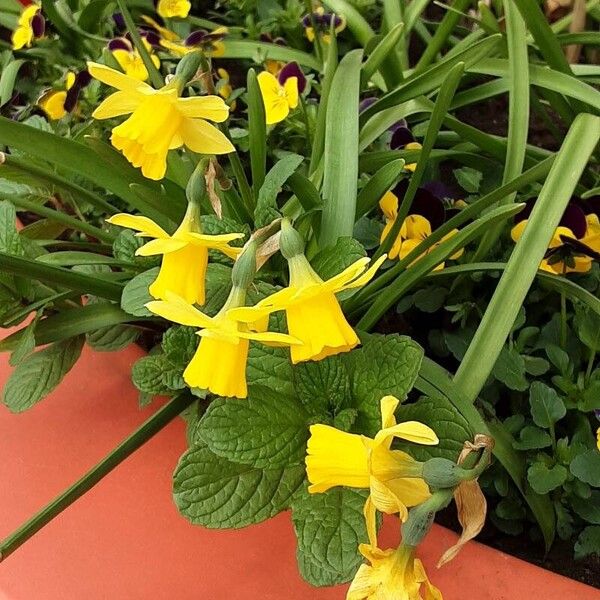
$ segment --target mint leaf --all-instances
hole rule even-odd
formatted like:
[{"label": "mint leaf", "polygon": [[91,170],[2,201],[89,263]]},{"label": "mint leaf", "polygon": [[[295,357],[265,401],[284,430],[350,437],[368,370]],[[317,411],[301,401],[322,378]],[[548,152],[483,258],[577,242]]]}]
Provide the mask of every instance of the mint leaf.
[{"label": "mint leaf", "polygon": [[295,396],[294,387],[292,383],[293,375],[288,349],[279,347],[271,347],[251,341],[246,373],[248,386],[261,385],[274,390],[278,390],[282,395]]},{"label": "mint leaf", "polygon": [[361,258],[365,257],[366,253],[362,245],[357,241],[350,237],[343,237],[338,239],[333,246],[329,246],[320,251],[311,261],[311,265],[317,273],[322,279],[326,280],[336,275]]},{"label": "mint leaf", "polygon": [[566,415],[566,408],[564,403],[555,390],[544,384],[536,381],[531,384],[529,398],[532,416],[535,423],[538,427],[549,428],[552,426]]},{"label": "mint leaf", "polygon": [[143,393],[155,395],[164,395],[168,394],[172,391],[185,388],[185,384],[182,378],[182,368],[179,369],[168,362],[164,354],[154,354],[143,357],[134,363],[132,370],[132,380],[135,386]]},{"label": "mint leaf", "polygon": [[528,481],[535,492],[544,495],[560,486],[566,481],[568,474],[567,470],[564,466],[557,464],[550,468],[545,464],[541,462],[537,462],[528,468],[527,475]]},{"label": "mint leaf", "polygon": [[580,480],[594,487],[600,487],[600,454],[597,449],[591,449],[576,456],[572,461],[570,465],[570,472]]},{"label": "mint leaf", "polygon": [[128,313],[134,316],[152,316],[152,314],[144,305],[153,300],[148,290],[149,287],[157,277],[159,272],[159,267],[155,267],[137,275],[128,282],[123,290],[121,298],[121,308]]},{"label": "mint leaf", "polygon": [[55,343],[31,354],[20,363],[11,374],[3,390],[3,402],[11,412],[19,413],[29,409],[54,389],[73,366],[79,357],[83,346],[84,336],[79,336]]},{"label": "mint leaf", "polygon": [[297,559],[302,576],[310,583],[317,586],[332,585],[349,581],[354,575],[363,558],[358,552],[358,545],[368,540],[363,512],[363,508],[367,497],[367,492],[345,488],[334,488],[324,493],[310,494],[305,488],[294,497],[292,504],[292,518],[298,542]]},{"label": "mint leaf", "polygon": [[9,358],[9,364],[14,367],[20,363],[32,353],[35,349],[35,322],[22,329],[22,334]]},{"label": "mint leaf", "polygon": [[345,365],[345,361],[339,354],[319,361],[311,361],[300,363],[293,368],[295,390],[302,402],[310,413],[319,416],[327,416],[335,413],[351,401],[351,392],[350,377]]},{"label": "mint leaf", "polygon": [[579,560],[593,554],[600,557],[600,526],[589,526],[582,531],[578,538],[574,548],[575,551],[574,556],[576,560]]},{"label": "mint leaf", "polygon": [[295,465],[290,467],[264,470],[245,465],[236,464],[214,454],[205,445],[199,445],[188,450],[181,458],[174,474],[174,500],[181,514],[195,524],[211,528],[239,528],[268,519],[288,507],[292,496],[305,479],[304,465]]},{"label": "mint leaf", "polygon": [[304,459],[308,435],[307,414],[297,400],[265,387],[252,386],[249,390],[248,398],[243,399],[219,398],[211,403],[206,413],[199,422],[196,432],[198,437],[205,442],[211,451],[218,455],[236,462],[250,465],[259,468],[285,467],[294,463],[301,463]]},{"label": "mint leaf", "polygon": [[176,325],[167,330],[164,334],[161,344],[162,349],[168,361],[175,366],[185,368],[192,358],[196,350],[198,343],[198,337],[194,328],[186,326]]},{"label": "mint leaf", "polygon": [[467,421],[458,413],[449,400],[439,397],[421,397],[417,402],[400,406],[396,412],[397,422],[418,421],[427,425],[432,428],[440,440],[439,444],[435,446],[424,446],[401,441],[396,442],[399,448],[403,449],[416,459],[422,461],[435,457],[441,457],[456,461],[463,447],[465,441],[473,439],[473,433]]},{"label": "mint leaf", "polygon": [[135,252],[146,243],[146,240],[136,236],[131,230],[125,229],[120,229],[113,243],[113,253],[114,257],[120,260],[132,263],[137,263],[148,268],[156,267],[160,263],[162,256],[150,256],[148,257],[136,256]]},{"label": "mint leaf", "polygon": [[381,427],[380,399],[387,395],[392,395],[402,401],[413,386],[418,374],[423,355],[422,348],[408,337],[393,334],[391,335],[371,335],[365,338],[363,346],[346,355],[352,379],[352,391],[354,406],[359,412],[356,423],[356,430],[367,435],[374,435]]},{"label": "mint leaf", "polygon": [[205,303],[201,308],[202,312],[210,316],[216,315],[224,304],[231,290],[231,268],[224,265],[213,263],[209,263],[206,273],[206,294]]}]

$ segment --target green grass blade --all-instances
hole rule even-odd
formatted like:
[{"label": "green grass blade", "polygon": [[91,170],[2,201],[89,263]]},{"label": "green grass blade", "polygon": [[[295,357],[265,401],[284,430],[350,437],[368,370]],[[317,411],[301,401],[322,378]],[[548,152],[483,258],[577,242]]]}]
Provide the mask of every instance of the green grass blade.
[{"label": "green grass blade", "polygon": [[558,154],[539,196],[524,233],[514,248],[505,271],[499,283],[481,322],[456,374],[455,381],[471,403],[475,400],[492,370],[501,350],[504,345],[550,241],[592,152],[600,139],[600,117],[580,113],[573,123]]},{"label": "green grass blade", "polygon": [[[395,53],[400,39],[402,38],[403,26],[402,22],[394,26],[377,45],[368,57],[363,66],[361,72],[361,84],[365,87],[373,75],[381,66],[385,59],[389,57],[391,53]],[[398,69],[400,73],[402,69]]]},{"label": "green grass blade", "polygon": [[323,206],[320,237],[319,243],[322,248],[335,243],[339,237],[352,236],[355,221],[358,174],[358,115],[360,83],[360,70],[363,54],[362,50],[353,50],[344,56],[335,73],[331,88],[327,111],[324,156]]},{"label": "green grass blade", "polygon": [[260,42],[245,40],[232,40],[226,39],[224,43],[225,46],[224,51],[223,58],[256,60],[257,56],[263,57],[266,59],[277,60],[285,62],[297,62],[301,65],[317,71],[321,70],[321,63],[311,54],[285,46],[264,42]]},{"label": "green grass blade", "polygon": [[258,193],[264,181],[266,170],[267,147],[266,146],[266,130],[265,109],[256,74],[254,70],[250,69],[247,76],[248,127],[250,150],[250,159],[252,179],[252,185],[255,198],[258,199]]},{"label": "green grass blade", "polygon": [[356,220],[370,212],[378,203],[385,193],[395,186],[402,176],[405,162],[403,159],[396,159],[382,166],[367,182],[358,195],[357,199]]},{"label": "green grass blade", "polygon": [[343,16],[346,21],[347,27],[352,33],[359,44],[364,48],[375,33],[368,23],[354,6],[345,0],[324,0],[324,4],[335,13]]}]

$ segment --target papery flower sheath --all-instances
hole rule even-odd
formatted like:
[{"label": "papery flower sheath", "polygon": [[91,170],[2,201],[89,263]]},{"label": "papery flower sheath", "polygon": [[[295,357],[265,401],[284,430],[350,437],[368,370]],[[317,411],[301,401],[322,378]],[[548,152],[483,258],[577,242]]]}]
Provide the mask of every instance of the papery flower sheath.
[{"label": "papery flower sheath", "polygon": [[434,431],[422,423],[414,421],[397,424],[394,413],[399,403],[398,398],[387,396],[381,399],[382,428],[373,438],[341,431],[328,425],[320,424],[311,426],[306,459],[306,469],[310,493],[322,493],[333,487],[342,486],[371,490],[365,508],[365,513],[370,540],[375,539],[375,509],[388,514],[398,513],[403,522],[408,516],[407,507],[416,506],[430,497],[429,487],[421,477],[422,465],[403,451],[390,449],[393,439],[398,438],[425,445],[436,445],[439,441]]},{"label": "papery flower sheath", "polygon": [[[167,293],[167,301],[153,301],[146,305],[150,311],[171,321],[184,325],[200,328],[198,335],[202,338],[195,354],[183,373],[184,380],[188,386],[207,390],[219,396],[245,398],[247,394],[246,369],[250,339],[264,344],[277,346],[294,344],[298,341],[286,334],[264,331],[253,331],[249,324],[237,322],[230,309],[244,302],[244,291],[234,286],[226,303],[215,317],[209,317],[177,296]],[[258,314],[257,321],[263,321]]]},{"label": "papery flower sheath", "polygon": [[159,0],[156,4],[156,8],[159,15],[164,18],[186,18],[188,15],[191,8],[191,2],[188,0]]},{"label": "papery flower sheath", "polygon": [[167,299],[169,291],[184,299],[187,303],[203,305],[205,301],[205,281],[209,249],[214,249],[233,259],[237,257],[242,249],[230,246],[230,242],[243,237],[242,233],[215,235],[201,234],[200,217],[196,206],[190,203],[184,218],[176,231],[171,236],[151,219],[143,216],[136,216],[124,213],[115,215],[106,220],[110,223],[138,231],[137,236],[155,238],[137,249],[136,254],[142,256],[163,255],[160,271],[156,279],[149,287],[150,294],[156,299]]},{"label": "papery flower sheath", "polygon": [[17,28],[12,32],[11,40],[13,49],[17,50],[31,46],[34,40],[43,37],[45,30],[45,20],[42,14],[40,4],[32,3],[22,9],[17,21]]},{"label": "papery flower sheath", "polygon": [[[109,50],[123,71],[128,76],[141,81],[147,81],[149,76],[147,69],[141,56],[137,50],[126,37],[119,37],[110,41],[108,45]],[[142,42],[145,46],[154,65],[158,68],[160,67],[160,60],[157,55],[153,52],[151,44],[142,36]]]},{"label": "papery flower sheath", "polygon": [[[419,188],[408,215],[403,222],[399,232],[390,249],[388,255],[390,259],[403,259],[445,221],[445,209],[441,200],[423,188]],[[380,201],[379,205],[386,219],[386,223],[380,238],[381,244],[385,240],[397,220],[399,207],[399,196],[403,196],[406,186],[402,181],[393,191],[388,191]],[[454,229],[449,232],[438,242],[423,253],[427,254],[433,250],[441,243],[457,234],[458,230]],[[456,259],[463,255],[464,250],[460,249],[449,258]],[[434,270],[444,269],[445,263],[441,263]]]},{"label": "papery flower sheath", "polygon": [[369,563],[361,565],[353,580],[347,593],[346,600],[442,600],[442,593],[430,583],[422,563],[415,555],[415,549],[401,544],[397,549],[382,550],[376,547],[361,543],[359,550]]},{"label": "papery flower sheath", "polygon": [[[370,258],[361,258],[339,274],[326,281],[322,280],[310,265],[303,253],[288,259],[290,278],[289,286],[260,301],[254,308],[264,310],[264,314],[285,309],[289,334],[302,341],[301,345],[291,346],[291,359],[293,363],[311,360],[320,360],[329,356],[349,351],[359,343],[358,337],[345,318],[335,294],[342,291],[363,286],[370,280],[385,259],[385,255],[368,268]],[[238,317],[246,321],[252,316],[243,314],[246,309],[239,309]]]},{"label": "papery flower sheath", "polygon": [[170,83],[157,91],[147,84],[101,64],[88,63],[88,70],[94,78],[119,90],[107,98],[97,107],[92,116],[97,119],[112,118],[132,113],[130,117],[112,130],[111,143],[136,167],[140,167],[144,176],[158,181],[164,177],[168,151],[184,145],[194,152],[205,154],[223,154],[235,151],[234,147],[224,134],[207,121],[222,122],[228,118],[229,109],[223,99],[217,96],[180,97],[180,90]]},{"label": "papery flower sheath", "polygon": [[[286,76],[282,84],[280,79],[267,71],[262,71],[257,77],[265,109],[266,125],[272,125],[281,122],[287,117],[291,109],[295,109],[298,105],[299,97],[299,80],[297,76]],[[284,67],[279,74],[283,73]]]}]

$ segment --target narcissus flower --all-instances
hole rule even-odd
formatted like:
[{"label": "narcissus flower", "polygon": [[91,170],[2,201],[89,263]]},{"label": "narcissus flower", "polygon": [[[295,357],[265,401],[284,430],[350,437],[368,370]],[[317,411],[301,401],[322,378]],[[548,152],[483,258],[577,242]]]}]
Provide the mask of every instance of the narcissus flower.
[{"label": "narcissus flower", "polygon": [[[390,259],[403,259],[411,252],[436,229],[443,224],[445,217],[445,209],[441,200],[424,188],[419,188],[411,207],[410,213],[405,219],[396,238],[393,243],[388,255]],[[399,197],[404,195],[406,188],[406,182],[400,182],[393,191],[389,191],[384,195],[379,204],[386,219],[386,224],[382,232],[380,239],[382,243],[388,235],[397,220],[399,207]],[[424,253],[427,254],[436,248],[439,244],[455,235],[459,230],[453,229]],[[449,258],[453,259],[459,258],[463,252],[462,248]],[[435,270],[444,269],[445,263],[441,263]]]},{"label": "narcissus flower", "polygon": [[305,35],[310,42],[313,42],[316,36],[319,35],[322,41],[327,44],[331,41],[331,30],[332,26],[336,34],[342,31],[346,27],[346,22],[343,16],[332,13],[327,13],[321,5],[311,13],[304,15],[301,20],[302,25],[305,30]]},{"label": "narcissus flower", "polygon": [[322,493],[333,487],[344,486],[371,490],[365,510],[370,539],[374,539],[375,519],[375,509],[388,514],[398,513],[403,522],[408,516],[407,507],[416,506],[430,497],[429,487],[421,476],[423,466],[403,451],[390,449],[393,439],[398,438],[425,445],[436,445],[439,441],[433,430],[419,422],[413,421],[397,424],[394,413],[399,403],[398,398],[387,396],[381,399],[382,428],[373,438],[344,432],[327,425],[319,424],[310,427],[310,436],[307,447],[306,468],[310,493]]},{"label": "narcissus flower", "polygon": [[272,74],[267,71],[262,71],[257,77],[265,109],[266,123],[272,125],[281,122],[288,116],[290,109],[296,109],[299,99],[299,82],[297,76],[291,76],[284,79],[283,83]]},{"label": "narcissus flower", "polygon": [[353,580],[347,593],[346,600],[442,600],[442,593],[430,583],[422,563],[415,555],[415,549],[409,546],[401,545],[396,549],[383,550],[366,544],[360,544],[359,551],[370,563],[361,565]]},{"label": "narcissus flower", "polygon": [[89,84],[91,77],[87,71],[83,70],[76,74],[72,72],[67,72],[65,83],[65,88],[61,90],[49,90],[44,92],[38,100],[38,104],[51,120],[57,120],[63,118],[66,114],[74,111],[76,107],[80,92],[83,88]]},{"label": "narcissus flower", "polygon": [[[285,334],[263,331],[255,331],[247,324],[241,323],[232,316],[231,308],[244,303],[245,291],[234,286],[230,295],[224,306],[215,317],[209,317],[186,302],[182,298],[168,293],[166,301],[154,301],[146,305],[150,311],[171,321],[184,325],[201,328],[198,332],[201,340],[194,356],[184,371],[183,378],[188,386],[207,390],[219,396],[243,398],[247,397],[246,369],[250,339],[264,344],[277,346],[294,344],[298,341]],[[257,313],[257,321],[263,321]]]},{"label": "narcissus flower", "polygon": [[144,176],[158,181],[164,177],[168,151],[184,145],[194,152],[205,154],[223,154],[235,151],[234,147],[225,135],[207,121],[222,122],[228,118],[229,108],[219,96],[208,96],[180,98],[183,85],[179,87],[175,77],[171,83],[156,91],[145,83],[103,65],[95,63],[88,63],[88,70],[94,78],[119,90],[103,101],[91,115],[97,119],[107,119],[132,113],[128,119],[113,129],[111,139],[113,146],[122,152],[129,162],[141,169]]},{"label": "narcissus flower", "polygon": [[188,0],[159,0],[156,4],[156,8],[159,15],[164,18],[183,18],[187,17],[191,8],[191,2]]},{"label": "narcissus flower", "polygon": [[[591,204],[592,199],[586,203],[575,198],[568,205],[557,228],[555,229],[546,254],[539,267],[543,271],[560,275],[573,272],[584,273],[592,269],[593,260],[600,260],[600,221]],[[515,219],[519,222],[511,229],[511,236],[514,242],[518,241],[525,231],[529,215],[533,209],[533,203],[528,203],[524,210]]]},{"label": "narcissus flower", "polygon": [[242,238],[245,234],[239,233],[216,235],[201,234],[199,209],[190,202],[185,216],[177,230],[171,236],[148,217],[125,214],[117,214],[106,220],[110,223],[138,231],[137,236],[155,238],[138,249],[135,254],[142,256],[163,255],[161,267],[157,279],[149,286],[149,292],[154,298],[167,300],[169,291],[184,299],[186,303],[203,305],[205,301],[205,279],[208,262],[208,249],[214,249],[235,260],[242,249],[228,245],[234,240]]},{"label": "narcissus flower", "polygon": [[[254,308],[263,310],[267,314],[274,311],[285,310],[289,333],[304,344],[291,347],[291,359],[293,363],[311,360],[321,360],[329,356],[349,351],[359,343],[358,337],[345,318],[335,294],[342,291],[363,286],[370,280],[385,259],[385,255],[368,268],[370,258],[361,258],[337,275],[324,282],[313,269],[303,253],[304,242],[296,231],[285,220],[282,225],[281,249],[288,262],[290,277],[289,286],[260,301]],[[239,319],[247,321],[251,317],[243,314],[244,309],[239,309]]]},{"label": "narcissus flower", "polygon": [[22,11],[17,22],[17,27],[13,32],[11,39],[13,48],[16,50],[31,46],[34,40],[43,37],[45,30],[45,20],[42,14],[40,5],[32,3],[22,9]]},{"label": "narcissus flower", "polygon": [[[137,50],[126,37],[122,37],[111,39],[108,45],[109,50],[117,62],[126,75],[140,81],[146,81],[149,76],[148,72],[142,58]],[[142,36],[142,41],[145,46],[154,65],[158,68],[160,67],[160,60],[157,55],[153,53],[151,44]]]}]

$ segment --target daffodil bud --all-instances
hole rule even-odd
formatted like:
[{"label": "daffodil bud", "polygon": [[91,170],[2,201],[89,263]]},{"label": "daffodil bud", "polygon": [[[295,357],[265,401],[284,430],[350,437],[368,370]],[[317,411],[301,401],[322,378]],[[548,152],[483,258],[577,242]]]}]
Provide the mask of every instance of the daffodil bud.
[{"label": "daffodil bud", "polygon": [[233,286],[246,290],[252,282],[256,272],[256,253],[257,247],[255,242],[250,242],[239,256],[234,264],[232,271],[232,280]]},{"label": "daffodil bud", "polygon": [[201,159],[189,179],[186,188],[186,196],[189,203],[199,205],[206,192],[206,184],[205,175],[208,163],[208,159]]},{"label": "daffodil bud", "polygon": [[432,526],[436,512],[446,507],[452,499],[452,492],[449,490],[441,490],[432,494],[427,500],[409,510],[408,517],[401,527],[402,543],[407,546],[416,547],[426,535]]},{"label": "daffodil bud", "polygon": [[280,249],[283,255],[288,260],[296,256],[304,254],[305,242],[301,235],[294,229],[289,220],[284,218],[281,223]]},{"label": "daffodil bud", "polygon": [[202,52],[198,50],[187,54],[180,60],[177,66],[174,79],[176,80],[179,85],[184,86],[194,78],[201,65],[203,57]]},{"label": "daffodil bud", "polygon": [[435,489],[454,488],[462,481],[468,477],[468,471],[459,466],[455,463],[445,458],[437,457],[439,458],[433,458],[425,462],[423,466],[423,478],[430,487]]}]

